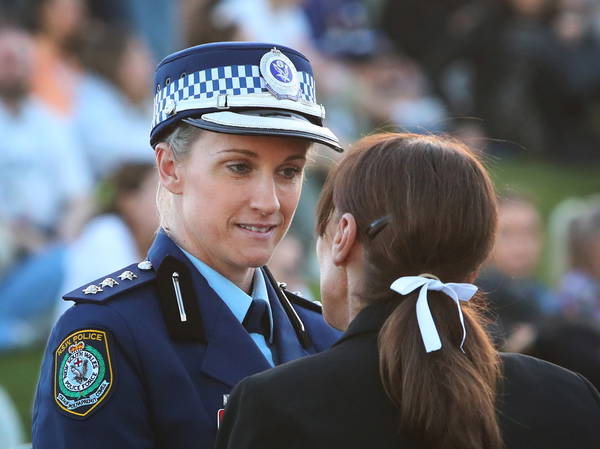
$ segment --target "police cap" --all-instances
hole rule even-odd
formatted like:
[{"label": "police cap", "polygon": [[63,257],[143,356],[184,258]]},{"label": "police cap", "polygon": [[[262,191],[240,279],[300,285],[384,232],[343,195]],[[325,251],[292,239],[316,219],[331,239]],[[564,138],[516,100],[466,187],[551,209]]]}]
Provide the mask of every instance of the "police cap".
[{"label": "police cap", "polygon": [[324,144],[338,151],[342,151],[338,139],[323,123],[325,114],[324,107],[316,102],[315,85],[311,64],[306,57],[297,51],[281,45],[249,42],[221,42],[196,46],[169,55],[158,65],[155,76],[154,114],[150,142],[152,146],[157,144],[168,129],[180,121],[211,131],[247,135],[273,135],[298,137]]}]

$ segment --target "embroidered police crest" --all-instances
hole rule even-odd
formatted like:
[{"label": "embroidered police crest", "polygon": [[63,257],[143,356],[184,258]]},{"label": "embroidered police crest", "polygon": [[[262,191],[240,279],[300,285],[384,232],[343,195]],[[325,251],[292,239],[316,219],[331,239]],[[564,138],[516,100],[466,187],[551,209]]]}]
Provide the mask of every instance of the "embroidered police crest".
[{"label": "embroidered police crest", "polygon": [[85,329],[77,331],[71,334],[61,342],[55,352],[54,361],[54,394],[57,405],[65,412],[80,417],[84,417],[97,408],[106,397],[111,389],[113,381],[113,376],[107,335],[105,331]]}]

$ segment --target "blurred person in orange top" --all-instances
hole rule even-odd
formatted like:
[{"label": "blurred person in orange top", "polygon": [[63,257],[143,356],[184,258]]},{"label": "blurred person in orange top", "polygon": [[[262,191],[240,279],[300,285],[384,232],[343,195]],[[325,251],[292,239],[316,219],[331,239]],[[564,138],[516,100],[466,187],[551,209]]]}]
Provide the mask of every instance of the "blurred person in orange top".
[{"label": "blurred person in orange top", "polygon": [[35,94],[39,96],[47,106],[62,116],[70,116],[72,112],[77,85],[79,81],[81,70],[77,56],[77,51],[84,31],[86,27],[87,9],[85,0],[34,0],[28,20],[35,36],[34,57],[34,67],[32,81],[32,88]]}]

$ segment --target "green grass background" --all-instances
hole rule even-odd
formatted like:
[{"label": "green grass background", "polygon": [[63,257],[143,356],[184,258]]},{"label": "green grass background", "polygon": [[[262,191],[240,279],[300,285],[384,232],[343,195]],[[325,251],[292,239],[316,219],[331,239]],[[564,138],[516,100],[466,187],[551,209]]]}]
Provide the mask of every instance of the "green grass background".
[{"label": "green grass background", "polygon": [[[486,164],[490,170],[497,188],[502,189],[509,187],[525,190],[534,195],[538,201],[542,215],[546,218],[554,206],[563,199],[574,196],[582,196],[600,192],[600,164],[576,167],[528,159],[522,159],[507,161],[501,161],[489,158]],[[33,396],[43,349],[41,345],[20,351],[0,354],[0,385],[6,389],[15,403],[22,420],[26,435],[30,438],[31,412]],[[548,281],[546,269],[547,261],[543,260],[539,271],[541,278]]]}]

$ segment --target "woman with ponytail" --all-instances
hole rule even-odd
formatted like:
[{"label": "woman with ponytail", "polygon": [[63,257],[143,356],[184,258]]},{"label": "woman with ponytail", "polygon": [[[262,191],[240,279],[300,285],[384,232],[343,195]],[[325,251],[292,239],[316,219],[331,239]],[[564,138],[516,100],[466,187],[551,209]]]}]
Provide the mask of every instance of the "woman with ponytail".
[{"label": "woman with ponytail", "polygon": [[327,179],[318,207],[317,250],[321,271],[321,290],[325,320],[345,333],[332,349],[243,380],[229,399],[217,445],[218,449],[321,448],[396,448],[427,449],[600,448],[600,395],[584,377],[545,362],[521,355],[497,353],[483,327],[482,308],[486,299],[472,282],[491,249],[497,222],[495,195],[489,176],[480,161],[462,143],[437,137],[408,134],[378,134],[359,141]]}]

